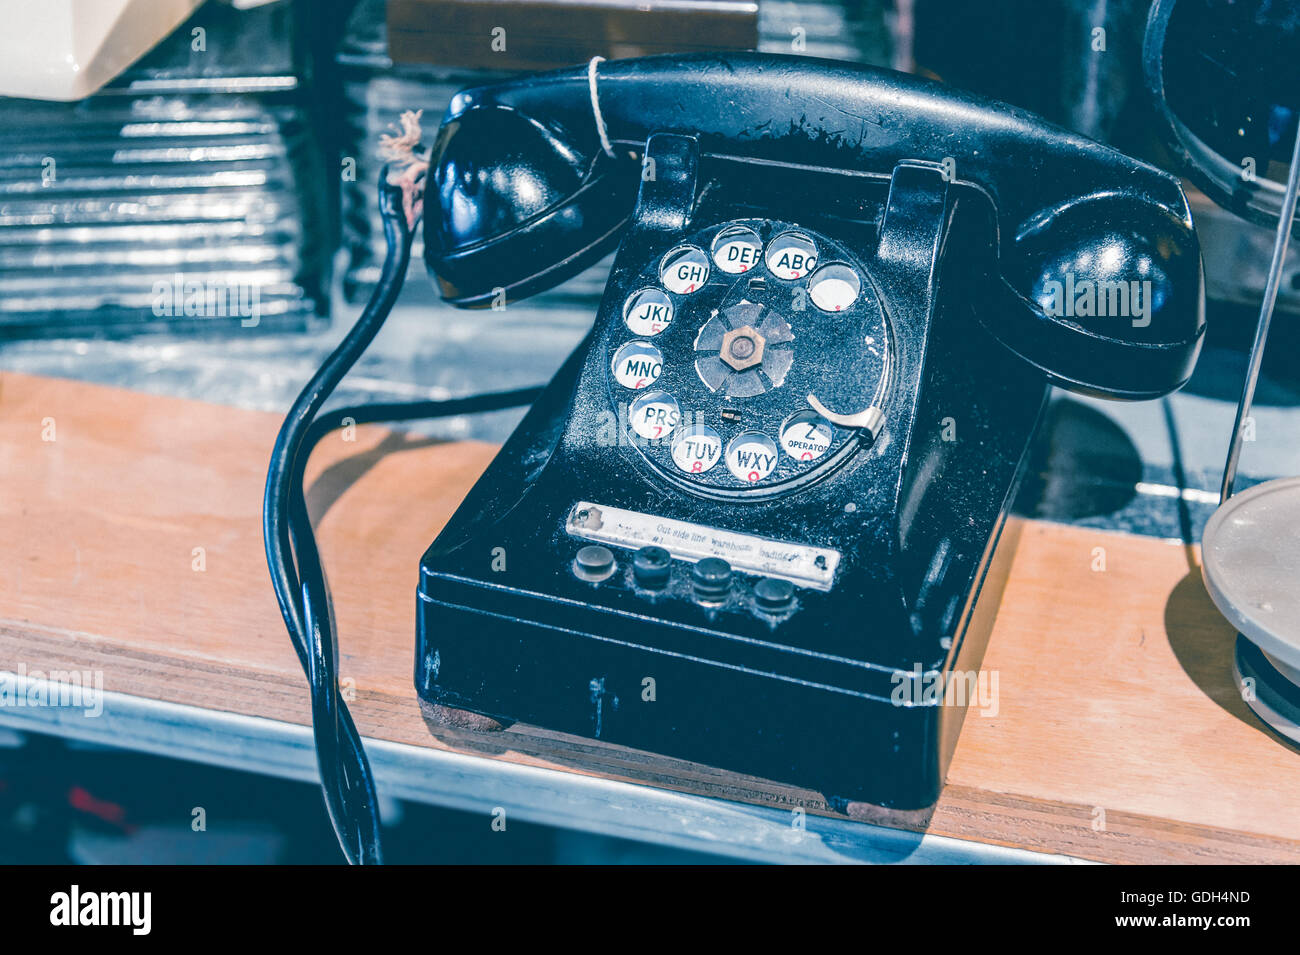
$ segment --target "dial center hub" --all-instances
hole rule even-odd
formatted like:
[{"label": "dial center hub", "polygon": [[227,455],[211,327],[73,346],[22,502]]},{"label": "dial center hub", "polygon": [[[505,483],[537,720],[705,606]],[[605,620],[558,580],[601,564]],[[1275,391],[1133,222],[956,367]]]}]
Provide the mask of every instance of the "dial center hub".
[{"label": "dial center hub", "polygon": [[747,325],[728,331],[724,336],[720,356],[724,362],[734,370],[741,371],[761,365],[766,342],[763,336],[751,326]]}]

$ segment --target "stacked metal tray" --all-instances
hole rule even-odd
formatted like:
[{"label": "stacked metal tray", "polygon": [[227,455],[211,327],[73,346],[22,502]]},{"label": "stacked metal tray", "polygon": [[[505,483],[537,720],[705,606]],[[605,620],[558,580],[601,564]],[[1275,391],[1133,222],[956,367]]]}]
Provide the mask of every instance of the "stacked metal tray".
[{"label": "stacked metal tray", "polygon": [[303,327],[324,312],[332,245],[321,149],[309,95],[310,72],[292,3],[281,3],[246,11],[208,3],[169,38],[110,86],[79,103],[0,99],[0,337],[121,336],[157,331],[241,333]]}]

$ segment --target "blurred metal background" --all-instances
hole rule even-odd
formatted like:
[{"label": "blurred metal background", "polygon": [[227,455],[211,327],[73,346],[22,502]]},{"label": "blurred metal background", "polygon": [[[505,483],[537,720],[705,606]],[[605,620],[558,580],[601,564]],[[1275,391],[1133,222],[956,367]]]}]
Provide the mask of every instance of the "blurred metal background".
[{"label": "blurred metal background", "polygon": [[[331,240],[319,125],[309,102],[310,60],[295,5],[281,3],[241,12],[223,4],[207,4],[186,24],[103,91],[80,102],[60,103],[0,98],[0,333],[1,337],[122,336],[147,332],[228,333],[232,328],[303,329],[326,311]],[[235,294],[226,308],[207,308],[207,290]],[[170,292],[186,286],[204,291],[203,308]],[[257,304],[256,327],[249,307],[240,313],[237,298],[242,291],[245,305]]]},{"label": "blurred metal background", "polygon": [[[282,412],[355,317],[375,277],[380,247],[374,195],[378,172],[377,137],[404,109],[423,108],[430,133],[454,90],[494,75],[462,68],[391,62],[387,48],[384,0],[284,0],[246,12],[209,0],[179,32],[170,53],[161,48],[100,97],[49,111],[85,122],[116,109],[109,145],[77,150],[72,169],[106,155],[156,174],[238,178],[239,183],[203,190],[152,188],[161,209],[180,194],[232,212],[227,219],[140,220],[123,212],[124,193],[106,201],[125,221],[81,230],[91,248],[116,256],[113,264],[71,266],[64,256],[79,243],[32,218],[50,214],[52,193],[38,196],[40,129],[54,120],[0,123],[0,198],[0,305],[55,339],[0,342],[0,368],[60,376],[262,410]],[[1210,512],[1239,387],[1268,237],[1201,201],[1195,209],[1210,267],[1210,335],[1195,377],[1186,389],[1165,401],[1126,405],[1061,395],[1037,447],[1019,508],[1025,513],[1076,523],[1193,540]],[[1043,100],[1038,106],[1067,121],[1069,91],[1050,52],[1062,41],[1049,24],[1080,13],[1074,2],[970,6],[948,0],[874,0],[858,3],[757,0],[757,32],[761,49],[835,57],[916,68],[1015,98]],[[334,398],[337,403],[441,397],[546,381],[588,328],[604,283],[606,262],[552,291],[496,312],[460,312],[438,301],[416,250],[407,285],[389,323]],[[63,310],[64,300],[107,295],[128,275],[137,295],[152,276],[164,276],[187,256],[266,259],[237,265],[241,276],[265,269],[285,277],[283,324],[269,318],[254,329],[227,322],[217,337],[179,334],[184,325],[164,326],[161,334],[106,337],[113,324],[90,327],[101,308]],[[1300,472],[1300,352],[1295,321],[1280,312],[1261,387],[1254,442],[1246,447],[1245,482]],[[520,415],[505,412],[412,427],[425,434],[503,441]],[[224,29],[239,37],[230,62],[191,55],[191,29],[207,23],[209,54]],[[87,208],[93,176],[59,201]],[[139,135],[119,136],[132,109],[140,112]],[[191,111],[201,109],[215,125],[188,125]],[[270,17],[263,27],[239,25],[243,17]],[[0,103],[0,116],[12,117],[16,103]],[[195,145],[197,163],[181,159]]]}]

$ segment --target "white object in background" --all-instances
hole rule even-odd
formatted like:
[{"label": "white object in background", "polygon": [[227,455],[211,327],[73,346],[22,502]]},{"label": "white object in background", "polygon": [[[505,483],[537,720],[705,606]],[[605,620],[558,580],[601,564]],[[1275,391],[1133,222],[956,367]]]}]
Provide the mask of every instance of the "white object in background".
[{"label": "white object in background", "polygon": [[92,95],[165,38],[201,4],[202,0],[0,0],[0,18],[7,28],[0,36],[0,95],[47,100],[70,101]]},{"label": "white object in background", "polygon": [[1203,537],[1202,570],[1208,594],[1229,623],[1263,651],[1278,668],[1294,682],[1300,683],[1300,477],[1267,480],[1235,495],[1217,509],[1207,523]]},{"label": "white object in background", "polygon": [[[1244,661],[1251,669],[1243,669],[1243,647],[1239,639],[1235,654],[1234,677],[1246,703],[1260,718],[1280,734],[1300,745],[1300,708],[1295,703],[1300,694],[1300,477],[1269,480],[1232,496],[1210,517],[1203,534],[1202,573],[1207,590],[1216,607],[1239,633],[1262,652],[1263,661]],[[1267,685],[1246,685],[1244,680],[1248,675]]]}]

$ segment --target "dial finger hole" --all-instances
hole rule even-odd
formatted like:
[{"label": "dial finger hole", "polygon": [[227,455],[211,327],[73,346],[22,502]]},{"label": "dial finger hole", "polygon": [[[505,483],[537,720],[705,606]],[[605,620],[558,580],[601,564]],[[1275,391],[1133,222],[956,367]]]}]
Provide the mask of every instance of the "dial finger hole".
[{"label": "dial finger hole", "polygon": [[672,447],[672,458],[678,469],[689,474],[701,474],[710,470],[722,456],[722,440],[718,433],[706,425],[697,424],[682,430],[674,440]]},{"label": "dial finger hole", "polygon": [[663,365],[662,354],[658,348],[648,342],[640,341],[630,341],[621,346],[616,352],[612,364],[612,369],[615,379],[624,387],[636,390],[644,388],[654,383],[662,373]]},{"label": "dial finger hole", "polygon": [[710,269],[708,257],[702,250],[694,246],[680,246],[669,252],[662,261],[659,272],[660,279],[665,288],[674,293],[685,295],[692,294],[704,285],[707,281]]},{"label": "dial finger hole", "polygon": [[824,455],[831,446],[833,439],[833,425],[810,408],[790,415],[783,423],[779,435],[780,443],[783,449],[791,458],[804,463],[815,461]]},{"label": "dial finger hole", "polygon": [[678,402],[667,392],[659,390],[640,395],[631,405],[629,411],[629,422],[634,432],[641,437],[652,440],[666,438],[672,433],[678,422],[680,413]]},{"label": "dial finger hole", "polygon": [[777,447],[770,437],[759,431],[749,431],[736,436],[727,447],[726,456],[727,467],[736,478],[750,484],[760,481],[772,473],[777,463]]},{"label": "dial finger hole", "polygon": [[646,288],[633,293],[626,301],[624,307],[624,320],[627,327],[635,334],[643,336],[654,336],[666,329],[672,321],[674,313],[673,304],[665,292],[655,288]]},{"label": "dial finger hole", "polygon": [[759,263],[762,251],[762,241],[756,232],[748,227],[734,226],[723,229],[712,242],[713,260],[722,271],[731,274],[739,274],[747,271]]},{"label": "dial finger hole", "polygon": [[767,248],[765,259],[769,271],[778,278],[785,280],[797,280],[807,275],[815,268],[817,260],[817,249],[815,243],[807,236],[799,232],[787,231],[772,239]]},{"label": "dial finger hole", "polygon": [[808,285],[809,297],[819,309],[829,312],[838,312],[848,308],[856,301],[861,291],[861,279],[854,269],[843,263],[832,263],[818,268],[809,279]]}]

